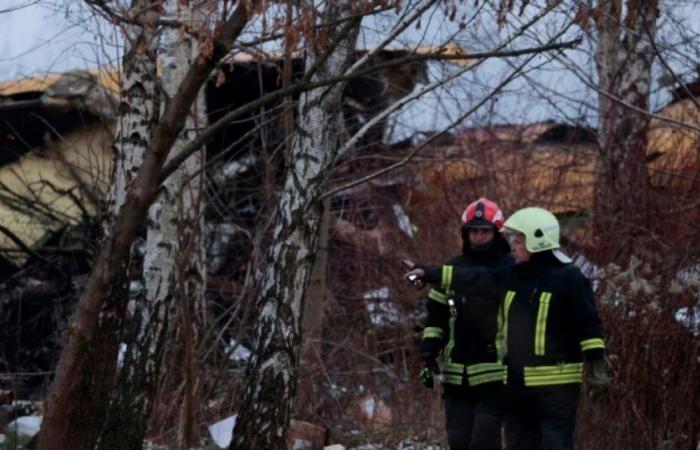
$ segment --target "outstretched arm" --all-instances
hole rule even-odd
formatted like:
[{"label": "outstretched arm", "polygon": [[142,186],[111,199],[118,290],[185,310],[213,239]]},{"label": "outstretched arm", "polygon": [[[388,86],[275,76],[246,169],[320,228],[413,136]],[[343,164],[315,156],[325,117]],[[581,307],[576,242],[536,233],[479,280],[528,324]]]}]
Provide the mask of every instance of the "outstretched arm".
[{"label": "outstretched arm", "polygon": [[403,275],[408,282],[415,285],[417,280],[427,284],[431,284],[440,288],[454,290],[467,293],[477,291],[484,293],[497,295],[499,286],[505,277],[506,272],[506,268],[494,268],[474,267],[466,268],[447,265],[439,266],[432,266],[414,263],[410,261],[404,261],[405,266],[411,269]]}]

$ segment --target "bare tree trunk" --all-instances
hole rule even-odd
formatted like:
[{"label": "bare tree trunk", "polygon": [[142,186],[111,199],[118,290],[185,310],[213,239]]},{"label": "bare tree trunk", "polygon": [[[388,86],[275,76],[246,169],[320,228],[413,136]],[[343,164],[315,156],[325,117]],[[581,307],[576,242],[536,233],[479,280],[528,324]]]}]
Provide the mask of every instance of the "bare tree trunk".
[{"label": "bare tree trunk", "polygon": [[[316,252],[322,205],[317,201],[322,192],[325,179],[336,158],[338,147],[339,115],[344,84],[340,83],[328,88],[314,89],[301,96],[299,107],[299,123],[293,146],[292,162],[277,207],[272,242],[266,255],[265,267],[261,267],[262,275],[258,303],[259,317],[255,333],[255,348],[246,375],[246,389],[231,444],[232,449],[286,449],[291,406],[295,395],[304,298]],[[313,81],[339,76],[348,68],[353,54],[359,28],[358,21],[351,31],[340,37],[337,29],[324,30],[330,43],[339,43],[326,60],[321,62]],[[341,17],[351,2],[329,2],[323,15],[325,20]],[[316,39],[314,47],[307,56],[307,68],[312,66],[322,57],[324,50]]]},{"label": "bare tree trunk", "polygon": [[601,93],[599,97],[599,135],[600,157],[598,161],[594,211],[594,228],[600,240],[604,254],[611,254],[614,260],[626,262],[634,245],[635,240],[649,223],[650,213],[649,185],[646,164],[647,136],[649,117],[624,105],[630,105],[642,110],[648,110],[651,80],[651,70],[654,54],[651,42],[655,38],[658,7],[657,0],[640,2],[631,0],[626,2],[626,17],[621,1],[601,0],[599,5],[598,36],[596,55],[596,63]]},{"label": "bare tree trunk", "polygon": [[[62,354],[53,387],[47,399],[47,406],[38,445],[38,449],[91,449],[95,447],[104,423],[117,360],[117,348],[119,332],[124,313],[128,287],[128,258],[115,268],[118,272],[102,293],[104,297],[99,309],[90,311],[90,315],[80,314],[69,331],[69,344]],[[109,217],[114,217],[126,201],[127,189],[143,162],[143,155],[151,140],[151,133],[158,114],[156,67],[157,38],[153,27],[125,27],[128,36],[123,66],[121,112],[114,148],[115,163],[108,203]],[[113,223],[108,220],[103,225],[104,240],[108,243],[113,235]],[[90,339],[80,339],[83,333],[89,334]],[[125,257],[130,254],[127,246]]]},{"label": "bare tree trunk", "polygon": [[[178,88],[177,93],[164,108],[157,125],[151,128],[142,163],[127,190],[111,228],[111,233],[104,238],[89,279],[81,296],[75,318],[68,331],[68,339],[62,351],[46,404],[46,412],[39,441],[39,449],[93,449],[94,430],[86,440],[82,422],[87,414],[98,411],[92,420],[96,423],[104,421],[104,409],[90,407],[95,404],[104,406],[106,399],[102,391],[93,392],[88,383],[92,380],[112,380],[113,372],[96,373],[91,371],[91,346],[99,333],[101,320],[114,315],[112,304],[124,304],[126,297],[125,285],[132,243],[143,226],[149,207],[157,197],[163,165],[180,133],[202,86],[220,58],[224,55],[239,36],[248,20],[247,4],[241,3],[224,22],[218,25],[210,51],[196,58]],[[109,354],[101,356],[116,362],[116,347]],[[143,46],[133,46],[132,52],[144,52]],[[122,114],[128,113],[130,104],[122,104]],[[129,135],[124,138],[131,141],[141,137]],[[155,23],[146,19],[145,23]]]},{"label": "bare tree trunk", "polygon": [[[143,259],[143,278],[145,293],[131,300],[130,317],[125,338],[126,348],[107,422],[100,440],[101,449],[129,449],[141,446],[157,389],[163,355],[173,353],[165,351],[165,344],[178,302],[183,308],[190,308],[191,302],[199,306],[203,300],[203,253],[201,237],[201,177],[195,176],[202,167],[201,152],[192,155],[161,186],[159,196],[149,210]],[[158,50],[158,65],[163,68],[160,84],[164,104],[168,103],[177,90],[198,51],[198,44],[190,35],[168,27],[162,33]],[[193,134],[205,125],[203,99],[200,95],[194,105],[183,131],[173,147],[176,151],[193,138]],[[175,0],[167,0],[163,6],[162,19],[191,24],[199,23],[192,17],[197,13]],[[181,288],[185,288],[183,301],[179,303]],[[193,324],[183,320],[183,325],[187,327]],[[180,273],[188,279],[179,278]],[[173,357],[182,358],[180,353]]]},{"label": "bare tree trunk", "polygon": [[[199,151],[188,158],[161,186],[161,194],[149,211],[149,221],[144,270],[147,304],[152,308],[151,323],[155,337],[150,359],[155,362],[159,356],[166,335],[174,336],[167,354],[181,363],[184,385],[184,397],[181,403],[178,437],[179,448],[189,448],[195,444],[196,393],[195,364],[193,350],[196,346],[196,329],[206,329],[206,309],[204,299],[205,280],[203,234],[203,152]],[[160,65],[168,70],[163,75],[163,89],[167,101],[177,94],[177,89],[200,50],[196,39],[175,29],[168,29],[163,33]],[[175,155],[206,126],[205,104],[202,88],[186,122],[185,129],[173,146]],[[199,28],[203,22],[203,15],[193,3],[183,4],[181,0],[167,0],[165,4],[166,17]],[[169,331],[168,325],[175,309],[179,309],[178,320]]]},{"label": "bare tree trunk", "polygon": [[321,350],[320,341],[323,333],[324,311],[329,292],[326,286],[326,270],[328,262],[328,246],[331,210],[330,198],[325,198],[323,202],[323,208],[320,227],[318,247],[310,278],[308,290],[304,307],[302,326],[303,337],[301,346],[299,388],[295,402],[295,417],[311,419],[315,412],[313,408],[316,403],[313,388],[316,384],[315,374],[321,369],[322,362],[320,358]]}]

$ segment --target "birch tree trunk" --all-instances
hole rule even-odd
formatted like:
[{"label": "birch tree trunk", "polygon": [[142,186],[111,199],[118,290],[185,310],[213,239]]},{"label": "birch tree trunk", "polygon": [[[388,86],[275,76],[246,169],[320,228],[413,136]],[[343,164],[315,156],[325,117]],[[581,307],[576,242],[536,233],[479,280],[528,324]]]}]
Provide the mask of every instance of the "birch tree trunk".
[{"label": "birch tree trunk", "polygon": [[330,197],[323,199],[323,209],[320,221],[319,240],[314,264],[311,272],[307,294],[305,298],[304,311],[302,322],[303,335],[300,354],[300,370],[297,394],[295,400],[294,416],[303,419],[313,417],[318,400],[314,388],[318,379],[315,375],[321,370],[322,362],[320,357],[321,349],[320,341],[323,335],[323,326],[325,318],[325,309],[328,297],[330,294],[326,286],[326,280],[328,260],[328,250],[331,216],[331,204]]},{"label": "birch tree trunk", "polygon": [[[249,14],[247,3],[239,3],[229,17],[216,24],[209,51],[196,57],[176,93],[164,107],[156,125],[152,126],[148,132],[149,140],[143,142],[144,148],[143,160],[131,182],[127,186],[125,195],[108,234],[103,239],[89,278],[81,295],[75,317],[67,333],[67,340],[62,351],[46,403],[46,412],[39,439],[39,448],[49,450],[66,449],[77,450],[94,448],[94,440],[101,427],[90,428],[84,425],[87,417],[95,424],[104,423],[104,411],[107,399],[103,389],[92,389],[91,384],[110,382],[114,374],[105,364],[116,364],[116,345],[112,345],[108,352],[98,354],[105,367],[93,367],[93,347],[103,328],[101,324],[112,317],[117,325],[122,321],[119,314],[126,303],[126,283],[132,243],[143,228],[148,209],[158,196],[163,166],[180,134],[203,85],[219,60],[227,53],[248,22]],[[139,8],[141,25],[148,28],[157,22],[143,15],[159,9],[149,3],[134,2],[132,8]],[[149,43],[146,39],[141,45],[134,45],[131,51],[135,53],[147,52]],[[141,142],[141,135],[124,133],[124,140]],[[122,104],[121,114],[128,114],[133,105],[127,103]],[[160,0],[153,0],[154,4],[160,4]],[[126,59],[125,66],[131,63]]]},{"label": "birch tree trunk", "polygon": [[[293,145],[292,159],[275,215],[275,223],[272,242],[267,252],[265,266],[261,268],[260,292],[258,302],[259,317],[255,332],[255,348],[246,375],[246,387],[231,445],[232,449],[260,449],[279,450],[286,449],[291,407],[296,388],[304,297],[316,253],[322,205],[318,200],[323,190],[325,179],[336,158],[338,147],[339,115],[344,84],[340,83],[327,88],[314,89],[301,96],[299,106],[299,122]],[[337,29],[322,30],[327,33],[327,43],[339,43],[312,78],[312,82],[341,75],[349,66],[353,54],[359,28],[359,21],[351,31],[340,36]],[[327,2],[322,19],[331,22],[345,16],[352,2]],[[307,56],[306,66],[311,68],[322,56],[325,48],[318,46],[324,39],[314,39],[313,46]]]},{"label": "birch tree trunk", "polygon": [[594,209],[594,229],[600,240],[602,254],[611,254],[615,260],[625,263],[634,247],[634,242],[650,219],[650,206],[648,176],[646,164],[647,137],[649,116],[629,108],[626,104],[645,111],[649,109],[651,70],[654,54],[651,42],[655,39],[658,10],[658,0],[640,1],[628,0],[624,8],[622,1],[601,0],[598,7],[596,65],[601,93],[599,97],[599,125],[598,136],[600,151],[597,168],[597,180]]},{"label": "birch tree trunk", "polygon": [[[173,336],[166,354],[176,363],[172,367],[182,367],[184,387],[178,434],[179,448],[188,448],[194,445],[194,414],[197,407],[194,403],[195,393],[194,366],[195,328],[205,329],[206,311],[204,299],[205,280],[203,234],[203,151],[198,151],[185,160],[175,172],[168,177],[161,187],[160,195],[149,211],[148,230],[144,263],[144,277],[146,292],[146,306],[150,320],[148,328],[152,335],[149,339],[149,364],[155,368],[152,379],[158,380],[159,357],[162,353],[165,336]],[[177,94],[177,90],[193,61],[199,55],[199,45],[195,38],[176,29],[166,29],[163,34],[159,61],[163,70],[162,85],[166,103]],[[172,155],[176,154],[206,126],[204,90],[201,89],[188,117],[183,131],[173,146]],[[166,19],[177,20],[199,30],[204,16],[194,2],[184,3],[180,0],[167,0],[164,4]],[[170,322],[178,317],[177,323]]]},{"label": "birch tree trunk", "polygon": [[[203,269],[201,177],[196,175],[202,167],[201,151],[186,160],[160,187],[160,194],[149,210],[143,259],[143,273],[144,293],[131,300],[129,330],[124,339],[127,343],[122,359],[122,364],[107,421],[100,439],[100,447],[107,449],[129,449],[141,447],[158,386],[163,355],[172,353],[165,350],[166,337],[172,332],[171,327],[177,306],[188,310],[183,316],[190,316],[189,309],[193,304],[200,305],[203,300]],[[161,34],[158,50],[158,65],[163,69],[159,85],[163,104],[167,105],[176,92],[198,51],[198,43],[191,35],[175,28],[165,28]],[[205,124],[203,98],[200,94],[193,106],[182,133],[173,146],[176,153]],[[178,5],[179,0],[167,0],[163,5],[161,18],[195,26],[200,22],[192,5]],[[188,320],[182,320],[180,330],[186,338],[169,341],[180,351],[179,343],[184,342],[187,349],[192,342],[187,331],[194,325]],[[183,420],[189,425],[187,439],[179,439],[179,443],[192,440],[191,420]],[[190,402],[183,402],[183,411],[192,411],[191,397]],[[185,368],[191,366],[191,354],[186,354]],[[192,377],[185,375],[184,379],[188,388]],[[173,357],[182,358],[184,351]]]},{"label": "birch tree trunk", "polygon": [[[59,364],[56,377],[64,383],[55,382],[46,401],[47,405],[37,447],[42,450],[69,449],[92,449],[96,447],[100,432],[104,429],[109,395],[116,366],[119,329],[124,313],[128,286],[128,260],[124,260],[119,268],[119,273],[109,285],[102,306],[90,316],[80,314],[68,333],[73,345],[68,344]],[[127,35],[121,82],[121,100],[117,136],[114,146],[115,161],[107,208],[109,216],[103,224],[103,239],[108,242],[113,234],[113,223],[108,218],[115,217],[126,201],[127,189],[143,162],[144,153],[151,140],[152,128],[158,117],[156,58],[158,40],[154,27],[128,26],[123,29]],[[82,333],[89,335],[91,339],[80,339]]]}]

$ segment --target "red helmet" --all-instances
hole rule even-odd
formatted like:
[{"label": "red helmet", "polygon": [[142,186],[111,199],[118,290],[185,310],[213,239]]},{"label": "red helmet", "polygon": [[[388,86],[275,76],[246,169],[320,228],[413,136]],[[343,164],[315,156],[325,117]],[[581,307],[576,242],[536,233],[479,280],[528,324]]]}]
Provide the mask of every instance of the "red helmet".
[{"label": "red helmet", "polygon": [[461,221],[464,228],[479,227],[494,227],[499,230],[504,224],[504,217],[502,211],[496,203],[484,197],[482,197],[468,205],[461,217]]}]

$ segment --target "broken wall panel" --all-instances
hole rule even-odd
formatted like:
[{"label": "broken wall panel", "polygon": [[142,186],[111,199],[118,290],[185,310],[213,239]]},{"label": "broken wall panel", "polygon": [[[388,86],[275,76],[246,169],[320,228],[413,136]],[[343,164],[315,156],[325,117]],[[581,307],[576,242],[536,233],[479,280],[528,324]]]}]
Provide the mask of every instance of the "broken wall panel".
[{"label": "broken wall panel", "polygon": [[[68,132],[56,143],[45,147],[41,152],[35,151],[24,154],[18,161],[0,167],[0,215],[4,226],[29,247],[33,247],[46,235],[67,225],[81,223],[97,213],[110,177],[112,156],[111,152],[112,130],[100,124],[93,124]],[[0,248],[15,251],[22,250],[7,234],[0,233]],[[20,252],[6,253],[6,258],[20,265],[29,255]]]}]

